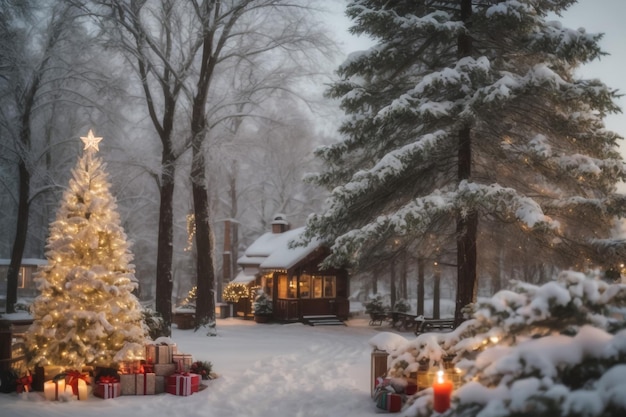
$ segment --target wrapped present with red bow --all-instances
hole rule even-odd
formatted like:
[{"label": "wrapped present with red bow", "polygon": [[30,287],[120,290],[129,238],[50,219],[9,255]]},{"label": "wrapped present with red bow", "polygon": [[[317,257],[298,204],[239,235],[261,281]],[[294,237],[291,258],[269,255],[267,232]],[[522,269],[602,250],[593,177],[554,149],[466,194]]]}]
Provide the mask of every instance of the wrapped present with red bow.
[{"label": "wrapped present with red bow", "polygon": [[142,369],[142,373],[154,373],[154,364],[152,359],[150,358],[146,359],[148,360],[142,360],[141,363]]},{"label": "wrapped present with red bow", "polygon": [[65,372],[66,376],[66,387],[71,387],[72,391],[72,394],[78,398],[78,400],[83,400],[87,399],[88,392],[88,388],[91,384],[91,378],[89,373],[75,370],[70,370]]},{"label": "wrapped present with red bow", "polygon": [[121,395],[121,386],[118,378],[114,376],[100,376],[94,390],[94,395],[104,399],[108,399],[115,398]]},{"label": "wrapped present with red bow", "polygon": [[166,392],[176,395],[181,396],[186,396],[190,395],[195,392],[198,392],[200,383],[200,375],[196,374],[192,374],[185,372],[183,373],[179,372],[174,374],[167,377],[166,388]]},{"label": "wrapped present with red bow", "polygon": [[120,374],[121,395],[152,395],[156,394],[156,375],[152,372],[145,372],[147,367],[142,367],[137,370],[140,371],[132,374]]},{"label": "wrapped present with red bow", "polygon": [[51,401],[55,401],[60,399],[58,398],[65,393],[66,388],[65,381],[66,375],[62,373],[63,374],[57,374],[52,380],[44,382],[43,390],[46,400]]},{"label": "wrapped present with red bow", "polygon": [[178,372],[189,372],[193,361],[191,354],[176,353],[172,355],[172,362],[176,364]]},{"label": "wrapped present with red bow", "polygon": [[16,383],[16,389],[17,393],[28,392],[32,391],[31,390],[31,385],[33,380],[32,376],[29,371],[28,375],[21,377],[22,378],[17,378]]},{"label": "wrapped present with red bow", "polygon": [[176,344],[156,343],[154,344],[147,344],[146,347],[146,355],[145,353],[146,360],[151,362],[155,364],[168,364],[172,363],[172,355],[177,352]]},{"label": "wrapped present with red bow", "polygon": [[143,371],[142,367],[143,367],[141,360],[130,360],[124,361],[119,362],[118,366],[118,370],[119,374],[133,374],[142,373]]},{"label": "wrapped present with red bow", "polygon": [[405,399],[405,395],[401,394],[402,387],[393,379],[385,378],[381,378],[377,382],[374,394],[374,401],[377,408],[390,412],[397,412],[401,411]]}]

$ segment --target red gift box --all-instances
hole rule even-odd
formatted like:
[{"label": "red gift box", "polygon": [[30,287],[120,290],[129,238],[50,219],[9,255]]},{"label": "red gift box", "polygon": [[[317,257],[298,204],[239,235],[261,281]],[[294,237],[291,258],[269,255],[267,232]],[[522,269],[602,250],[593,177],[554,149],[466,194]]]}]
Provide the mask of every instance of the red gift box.
[{"label": "red gift box", "polygon": [[200,377],[198,374],[177,373],[167,377],[166,392],[176,395],[183,396],[187,396],[199,391]]},{"label": "red gift box", "polygon": [[30,373],[27,375],[17,379],[16,384],[16,389],[17,393],[27,392],[31,392],[32,377]]},{"label": "red gift box", "polygon": [[376,398],[376,406],[381,409],[391,412],[399,412],[402,407],[402,395],[389,392],[381,392]]},{"label": "red gift box", "polygon": [[82,395],[78,388],[78,381],[83,380],[87,386],[91,384],[91,378],[88,373],[75,370],[65,371],[66,377],[66,387],[71,386],[72,390],[74,396],[78,396],[78,400],[84,400],[87,398],[82,398],[83,392]]},{"label": "red gift box", "polygon": [[104,399],[108,399],[115,398],[121,395],[121,385],[115,377],[111,377],[103,376],[99,380],[94,389],[94,395]]}]

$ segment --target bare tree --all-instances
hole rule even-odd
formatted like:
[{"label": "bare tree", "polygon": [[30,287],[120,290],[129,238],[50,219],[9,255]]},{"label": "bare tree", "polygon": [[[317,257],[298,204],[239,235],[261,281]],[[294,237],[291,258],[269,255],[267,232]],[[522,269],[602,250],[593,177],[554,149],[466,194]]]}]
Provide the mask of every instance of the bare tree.
[{"label": "bare tree", "polygon": [[[311,20],[306,19],[306,13],[311,11],[304,2],[288,2],[273,0],[235,0],[227,2],[209,1],[194,2],[198,17],[203,24],[203,40],[199,71],[193,91],[190,126],[192,155],[191,173],[193,202],[196,222],[196,244],[198,253],[197,272],[197,282],[196,327],[207,327],[210,335],[215,333],[215,309],[214,300],[215,270],[213,236],[209,206],[209,190],[206,175],[206,156],[203,148],[207,137],[218,132],[223,121],[243,115],[234,113],[241,101],[245,100],[252,108],[271,92],[287,90],[285,80],[282,75],[285,68],[303,68],[302,64],[310,55],[311,51],[317,51],[329,45],[328,39],[320,33],[314,33]],[[219,90],[217,81],[222,67],[235,68],[241,73],[251,74],[235,95]],[[268,66],[272,69],[261,72],[257,70]],[[241,70],[252,67],[255,71]]]},{"label": "bare tree", "polygon": [[180,1],[164,0],[150,2],[117,0],[113,1],[96,1],[82,5],[102,24],[105,45],[124,52],[135,69],[146,103],[148,114],[161,143],[161,173],[154,176],[159,187],[160,199],[156,278],[156,310],[164,318],[166,335],[170,335],[172,318],[172,295],[173,223],[176,164],[179,157],[187,147],[188,140],[175,140],[176,124],[179,108],[179,100],[202,42],[196,31],[200,30],[196,23],[188,26],[188,19],[193,12]]},{"label": "bare tree", "polygon": [[[66,90],[60,83],[65,80],[77,77],[66,60],[59,57],[67,52],[68,40],[80,27],[74,23],[76,16],[71,7],[49,2],[39,3],[37,8],[31,2],[17,3],[7,1],[2,4],[4,12],[0,18],[0,37],[10,41],[2,43],[0,67],[0,87],[3,91],[2,97],[7,100],[0,114],[3,136],[11,138],[12,146],[7,143],[5,149],[11,149],[14,158],[11,162],[16,164],[19,177],[18,183],[16,228],[11,253],[11,259],[7,276],[7,300],[6,311],[10,313],[14,312],[17,299],[17,286],[20,267],[27,240],[31,202],[42,190],[32,193],[31,185],[38,158],[34,156],[32,130],[32,124],[37,112],[57,101],[68,98]],[[75,97],[77,92],[69,93]]]},{"label": "bare tree", "polygon": [[[171,312],[172,202],[175,162],[185,148],[190,147],[192,155],[191,170],[193,204],[196,224],[197,278],[197,297],[196,312],[197,326],[215,326],[214,296],[215,266],[210,196],[216,193],[208,188],[207,172],[211,155],[207,153],[213,144],[231,140],[233,120],[251,115],[265,99],[280,91],[288,91],[290,74],[303,74],[302,68],[311,60],[316,51],[331,44],[322,32],[313,30],[313,10],[302,0],[291,2],[272,0],[232,0],[224,1],[202,0],[124,0],[104,1],[81,2],[83,7],[106,27],[115,29],[106,36],[110,46],[123,49],[131,58],[139,76],[151,119],[159,135],[163,149],[160,181],[161,199],[157,277],[157,310],[167,319]],[[189,115],[189,124],[177,134],[183,139],[174,140],[177,122],[182,126],[181,109]]]}]

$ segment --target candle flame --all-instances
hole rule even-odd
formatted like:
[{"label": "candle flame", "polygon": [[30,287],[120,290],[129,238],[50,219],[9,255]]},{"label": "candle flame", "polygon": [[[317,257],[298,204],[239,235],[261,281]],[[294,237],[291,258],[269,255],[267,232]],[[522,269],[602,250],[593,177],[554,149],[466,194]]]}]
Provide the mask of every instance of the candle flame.
[{"label": "candle flame", "polygon": [[444,373],[444,371],[440,370],[437,373],[437,382],[440,384],[442,384],[444,381],[443,377]]}]

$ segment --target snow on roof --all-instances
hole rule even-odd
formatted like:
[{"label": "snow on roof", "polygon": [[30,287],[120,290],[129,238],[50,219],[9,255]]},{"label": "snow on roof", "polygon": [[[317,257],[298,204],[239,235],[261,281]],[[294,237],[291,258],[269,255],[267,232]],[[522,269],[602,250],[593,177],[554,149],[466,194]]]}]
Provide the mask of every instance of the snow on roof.
[{"label": "snow on roof", "polygon": [[317,240],[311,241],[307,246],[290,249],[289,242],[296,239],[303,233],[305,227],[302,227],[280,233],[265,233],[250,245],[243,256],[238,260],[238,264],[243,265],[257,264],[260,268],[267,269],[288,269],[294,266],[298,262],[314,251],[321,243]]},{"label": "snow on roof", "polygon": [[230,283],[236,283],[247,284],[249,283],[255,279],[255,275],[246,273],[246,271],[240,271],[237,275]]}]

